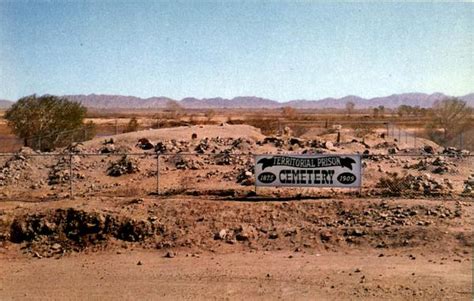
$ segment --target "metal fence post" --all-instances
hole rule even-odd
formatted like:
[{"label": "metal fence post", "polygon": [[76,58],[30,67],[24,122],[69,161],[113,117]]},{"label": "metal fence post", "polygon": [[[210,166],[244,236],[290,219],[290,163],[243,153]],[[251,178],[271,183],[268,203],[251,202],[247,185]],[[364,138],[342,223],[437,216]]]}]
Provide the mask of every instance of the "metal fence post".
[{"label": "metal fence post", "polygon": [[414,148],[418,147],[417,146],[416,141],[417,143],[417,129],[415,129],[414,132]]},{"label": "metal fence post", "polygon": [[[252,156],[252,154],[250,155],[249,156],[250,160],[253,157],[255,162],[253,165],[254,181],[255,179],[254,191],[256,198],[258,195],[258,188],[257,183],[256,166],[256,155],[253,154]],[[247,158],[247,162],[251,161],[248,159]]]},{"label": "metal fence post", "polygon": [[160,164],[159,160],[160,158],[160,154],[157,154],[156,169],[156,193],[157,197],[159,196],[160,192],[159,186],[160,186],[159,180],[160,176],[159,177]]},{"label": "metal fence post", "polygon": [[72,162],[72,155],[70,152],[69,157],[69,175],[70,195],[70,199],[73,199],[73,183]]}]

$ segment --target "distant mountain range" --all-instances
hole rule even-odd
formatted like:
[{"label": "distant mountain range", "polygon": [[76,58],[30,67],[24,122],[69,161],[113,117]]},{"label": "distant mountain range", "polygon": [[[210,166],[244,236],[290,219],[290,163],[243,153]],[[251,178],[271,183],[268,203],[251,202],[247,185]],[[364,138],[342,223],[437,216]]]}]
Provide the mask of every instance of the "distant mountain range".
[{"label": "distant mountain range", "polygon": [[[450,96],[440,93],[427,94],[423,93],[405,93],[403,94],[394,94],[389,96],[372,98],[368,99],[351,95],[341,98],[326,98],[318,100],[293,100],[286,102],[279,102],[274,100],[252,96],[241,96],[230,99],[220,98],[207,98],[199,99],[190,97],[177,101],[183,108],[206,109],[233,108],[246,108],[250,109],[263,108],[278,108],[289,106],[300,109],[323,109],[330,108],[341,109],[345,108],[347,102],[353,102],[356,109],[383,106],[386,108],[396,108],[401,105],[406,105],[424,107],[431,107],[437,101]],[[80,102],[87,107],[92,108],[115,109],[119,108],[124,109],[132,109],[165,108],[169,101],[175,101],[167,97],[161,97],[141,98],[132,96],[112,95],[103,95],[91,94],[89,95],[64,95],[68,99]],[[467,102],[468,105],[474,107],[474,93],[458,97]],[[8,107],[12,102],[0,100],[0,107]]]},{"label": "distant mountain range", "polygon": [[[185,98],[177,102],[184,108],[207,108],[211,109],[226,108],[278,108],[288,106],[300,109],[316,109],[333,108],[340,109],[345,108],[347,102],[353,102],[356,108],[366,108],[382,106],[386,108],[396,108],[401,105],[406,105],[424,107],[431,107],[435,101],[441,100],[450,96],[440,93],[427,94],[421,93],[407,93],[403,94],[396,94],[384,97],[379,97],[367,99],[352,95],[341,98],[326,98],[318,100],[294,100],[286,102],[279,102],[274,100],[252,96],[236,97],[231,99],[221,98],[207,98],[199,99],[191,97]],[[131,96],[107,95],[101,95],[91,94],[89,95],[67,95],[66,97],[72,100],[78,101],[88,107],[95,108],[164,108],[171,99],[166,97],[153,97],[145,99]],[[474,106],[474,93],[459,97],[459,98],[467,102],[469,106]]]},{"label": "distant mountain range", "polygon": [[0,109],[2,109],[10,107],[13,102],[6,100],[4,100],[0,99]]}]

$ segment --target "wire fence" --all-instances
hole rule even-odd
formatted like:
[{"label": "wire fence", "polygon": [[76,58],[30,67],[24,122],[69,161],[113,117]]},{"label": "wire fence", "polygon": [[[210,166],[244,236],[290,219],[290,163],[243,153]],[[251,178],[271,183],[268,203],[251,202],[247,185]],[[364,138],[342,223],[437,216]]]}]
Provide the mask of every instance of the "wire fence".
[{"label": "wire fence", "polygon": [[[360,131],[363,136],[369,132],[374,132],[380,134],[397,142],[405,144],[405,146],[415,148],[422,146],[426,137],[424,128],[414,126],[409,127],[393,122],[376,120],[372,121],[324,121],[292,121],[279,120],[274,124],[264,121],[265,127],[271,128],[271,134],[284,134],[286,128],[291,129],[291,133],[298,137],[313,132],[320,134],[331,132],[342,132],[349,131],[350,134],[357,135]],[[104,125],[103,124],[95,130],[87,126],[78,129],[43,135],[30,137],[26,139],[21,139],[12,135],[4,136],[0,136],[0,152],[11,153],[19,151],[21,147],[27,145],[36,149],[41,149],[45,147],[52,150],[52,147],[48,147],[52,138],[57,141],[62,141],[57,145],[65,146],[74,142],[83,141],[97,137],[106,137],[128,132],[127,124],[121,124],[111,122]],[[457,148],[474,150],[472,142],[474,132],[470,131],[466,129],[450,141],[449,145]],[[135,131],[150,129],[150,125],[140,125]]]},{"label": "wire fence", "polygon": [[362,197],[404,197],[408,198],[427,197],[461,197],[472,198],[472,189],[474,185],[474,160],[472,155],[443,154],[439,155],[415,155],[405,154],[383,155],[368,155],[362,157],[363,175],[361,189],[325,188],[311,188],[255,187],[254,167],[256,154],[232,154],[226,153],[206,154],[188,153],[158,154],[151,152],[142,153],[116,153],[108,154],[86,153],[62,153],[0,154],[0,200],[38,201],[70,198],[113,197],[123,197],[140,198],[153,196],[160,198],[174,196],[200,196],[222,198],[246,198],[258,196],[272,198],[286,198],[309,197],[325,198]]}]

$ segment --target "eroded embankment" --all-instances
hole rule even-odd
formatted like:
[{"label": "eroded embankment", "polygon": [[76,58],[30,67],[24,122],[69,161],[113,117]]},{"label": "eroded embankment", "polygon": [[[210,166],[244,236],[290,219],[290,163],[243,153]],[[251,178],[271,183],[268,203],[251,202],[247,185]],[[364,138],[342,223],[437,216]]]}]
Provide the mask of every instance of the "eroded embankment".
[{"label": "eroded embankment", "polygon": [[457,201],[448,202],[432,201],[414,202],[380,201],[329,200],[286,202],[228,202],[193,200],[165,200],[157,203],[151,200],[141,200],[137,202],[116,203],[116,210],[93,208],[55,208],[29,209],[19,213],[0,211],[0,243],[6,246],[10,244],[21,244],[25,252],[41,257],[47,257],[90,249],[108,248],[118,244],[125,246],[133,245],[145,248],[187,249],[194,251],[226,252],[245,249],[276,250],[325,249],[337,251],[353,248],[413,248],[422,247],[424,251],[459,251],[471,248],[473,240],[472,227],[472,203]]}]

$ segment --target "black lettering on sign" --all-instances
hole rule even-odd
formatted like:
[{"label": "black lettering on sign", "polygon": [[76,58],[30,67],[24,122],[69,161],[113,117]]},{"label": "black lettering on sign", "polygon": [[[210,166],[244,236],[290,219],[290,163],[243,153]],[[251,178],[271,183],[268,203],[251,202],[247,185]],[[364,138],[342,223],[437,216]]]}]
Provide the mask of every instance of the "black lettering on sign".
[{"label": "black lettering on sign", "polygon": [[342,184],[351,184],[355,182],[356,180],[356,176],[353,174],[348,172],[344,172],[346,173],[339,174],[337,178],[337,182],[338,181]]},{"label": "black lettering on sign", "polygon": [[356,163],[354,159],[347,157],[331,156],[314,158],[296,157],[274,156],[270,158],[262,158],[256,163],[261,165],[263,170],[269,167],[278,166],[283,166],[308,169],[313,168],[324,168],[340,166],[352,170],[352,165]]},{"label": "black lettering on sign", "polygon": [[279,179],[282,184],[297,184],[304,185],[308,184],[323,185],[332,185],[334,182],[333,178],[335,171],[333,170],[321,170],[299,169],[293,169],[289,170],[281,170],[279,173]]},{"label": "black lettering on sign", "polygon": [[260,174],[259,173],[258,180],[261,182],[267,184],[269,184],[275,181],[276,179],[276,175],[272,173],[268,172],[264,172]]}]

